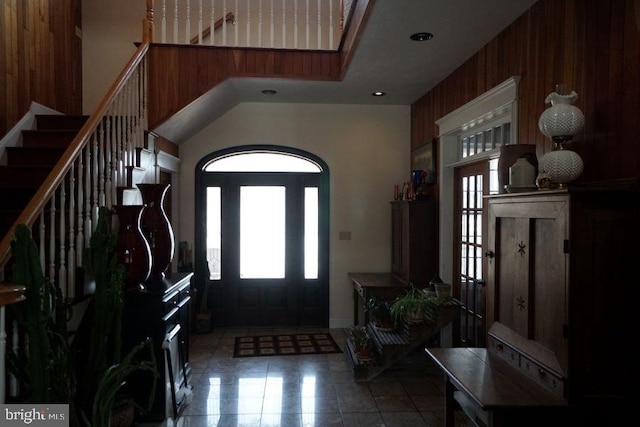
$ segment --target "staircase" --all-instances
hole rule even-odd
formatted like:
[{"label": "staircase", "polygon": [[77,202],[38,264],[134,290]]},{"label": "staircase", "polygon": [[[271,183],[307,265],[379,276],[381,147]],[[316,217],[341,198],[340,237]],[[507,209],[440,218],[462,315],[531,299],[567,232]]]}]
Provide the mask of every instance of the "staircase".
[{"label": "staircase", "polygon": [[0,210],[0,236],[7,234],[17,218],[26,206],[83,125],[87,121],[87,116],[37,115],[36,120],[36,130],[22,130],[22,147],[6,147],[6,165],[0,167],[0,199],[2,203]]},{"label": "staircase", "polygon": [[[21,131],[22,146],[6,147],[5,158],[6,164],[0,166],[0,238],[12,232],[12,227],[17,219],[43,184],[55,165],[61,158],[87,120],[89,116],[47,115],[36,115],[35,129]],[[130,164],[123,166],[126,172],[124,180],[117,184],[109,207],[113,204],[143,204],[136,183],[154,182],[154,174],[155,154],[149,147],[154,139],[145,134],[143,146],[133,148],[133,154],[126,156],[134,161]],[[43,237],[48,247],[60,248],[60,236],[68,233],[71,225],[68,218],[63,225],[58,222],[60,211],[53,226],[49,219],[53,210],[49,207],[42,213],[47,217],[41,224],[46,228],[41,237],[38,223],[32,227],[32,236],[37,245]],[[76,276],[66,281],[74,290],[68,295],[72,297],[81,297],[87,290],[83,277],[80,254],[78,261],[69,262],[68,276]],[[68,180],[63,186],[67,195],[64,215],[69,215],[71,192],[78,197],[82,180],[78,170],[72,184]],[[75,224],[82,223],[87,211],[94,211],[93,207],[83,210],[83,206],[79,206],[80,200],[76,197],[76,210],[80,211]],[[57,283],[61,273],[55,269],[43,272]],[[118,117],[103,117],[103,129],[107,128],[104,124],[117,121]],[[83,252],[87,245],[78,241],[74,251]],[[91,187],[99,181],[98,172],[94,172]],[[105,155],[101,152],[90,156],[104,160]],[[47,240],[51,236],[55,236],[56,241],[52,244]],[[71,247],[68,240],[63,246],[67,250]],[[60,210],[61,200],[53,208]],[[79,167],[82,162],[75,162]],[[71,185],[76,186],[75,192]],[[53,233],[49,234],[52,227]]]},{"label": "staircase", "polygon": [[375,356],[372,360],[362,361],[357,358],[354,344],[351,338],[347,338],[345,355],[352,368],[355,382],[363,382],[370,381],[416,349],[427,344],[427,342],[445,327],[460,316],[460,304],[455,300],[451,299],[449,303],[439,306],[437,316],[433,320],[418,324],[404,325],[393,331],[381,331],[371,322],[367,324],[368,333],[375,346]]}]

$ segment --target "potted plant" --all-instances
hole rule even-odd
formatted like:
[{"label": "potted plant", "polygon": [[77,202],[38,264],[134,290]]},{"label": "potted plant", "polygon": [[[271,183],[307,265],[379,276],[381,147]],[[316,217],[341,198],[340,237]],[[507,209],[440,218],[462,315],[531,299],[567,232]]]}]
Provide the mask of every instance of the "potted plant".
[{"label": "potted plant", "polygon": [[435,297],[428,295],[423,289],[413,287],[412,283],[403,295],[398,296],[391,304],[391,314],[396,326],[402,324],[409,325],[421,323],[428,319],[435,307]]},{"label": "potted plant", "polygon": [[392,331],[395,326],[391,313],[391,302],[382,298],[372,297],[365,303],[365,311],[370,314],[376,328],[381,331]]},{"label": "potted plant", "polygon": [[373,343],[371,339],[365,326],[360,326],[356,325],[351,327],[350,331],[350,335],[354,344],[356,356],[360,361],[369,361],[373,359],[374,355],[374,350]]}]

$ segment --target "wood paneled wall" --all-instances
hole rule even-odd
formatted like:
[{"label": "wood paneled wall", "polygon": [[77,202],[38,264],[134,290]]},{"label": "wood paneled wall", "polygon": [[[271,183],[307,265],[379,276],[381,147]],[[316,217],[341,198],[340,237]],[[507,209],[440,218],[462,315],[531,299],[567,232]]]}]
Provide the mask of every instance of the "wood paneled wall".
[{"label": "wood paneled wall", "polygon": [[549,105],[544,103],[547,94],[553,91],[557,83],[566,83],[569,90],[575,90],[579,97],[575,104],[585,113],[586,127],[574,140],[572,148],[582,156],[586,166],[579,182],[591,182],[640,177],[640,11],[640,0],[539,0],[530,9],[443,81],[412,105],[412,149],[438,136],[438,128],[435,121],[514,75],[520,75],[518,103],[518,143],[536,144],[538,157],[552,149],[552,143],[538,129],[538,117]]},{"label": "wood paneled wall", "polygon": [[154,45],[149,50],[149,127],[154,128],[221,82],[230,77],[266,77],[317,80],[336,80],[340,79],[341,57],[340,52],[328,51],[275,50],[267,49],[237,48],[173,45]]},{"label": "wood paneled wall", "polygon": [[82,110],[82,82],[81,39],[75,35],[75,28],[81,29],[81,0],[0,0],[0,137],[5,135],[20,119],[28,110],[33,101],[67,114],[80,114]]}]

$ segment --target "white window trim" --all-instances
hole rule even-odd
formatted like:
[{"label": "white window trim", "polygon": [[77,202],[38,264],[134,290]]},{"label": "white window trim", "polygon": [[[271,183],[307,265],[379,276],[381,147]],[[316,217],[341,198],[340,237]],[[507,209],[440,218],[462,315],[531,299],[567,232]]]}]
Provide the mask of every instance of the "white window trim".
[{"label": "white window trim", "polygon": [[439,238],[440,243],[439,254],[440,263],[439,270],[440,276],[446,283],[453,283],[453,233],[454,171],[457,166],[496,156],[499,150],[487,151],[461,160],[458,156],[459,135],[470,128],[487,120],[491,121],[503,115],[510,110],[511,122],[511,143],[517,143],[517,105],[519,76],[514,76],[436,121],[439,128],[440,145],[438,164],[445,165],[438,170],[440,187]]}]

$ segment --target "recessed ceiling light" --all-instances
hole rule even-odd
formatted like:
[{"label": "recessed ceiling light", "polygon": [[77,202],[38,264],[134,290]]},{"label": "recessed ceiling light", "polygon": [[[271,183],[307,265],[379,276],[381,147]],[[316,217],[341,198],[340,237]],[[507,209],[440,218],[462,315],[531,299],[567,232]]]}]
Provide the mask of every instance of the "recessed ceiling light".
[{"label": "recessed ceiling light", "polygon": [[372,96],[384,96],[387,94],[384,92],[380,91],[376,91],[372,93]]},{"label": "recessed ceiling light", "polygon": [[266,95],[273,95],[277,93],[277,91],[269,89],[265,89],[267,90],[262,90],[262,93]]},{"label": "recessed ceiling light", "polygon": [[410,36],[410,39],[416,41],[425,41],[429,40],[433,38],[433,34],[426,32],[417,32],[419,33],[415,33]]}]

